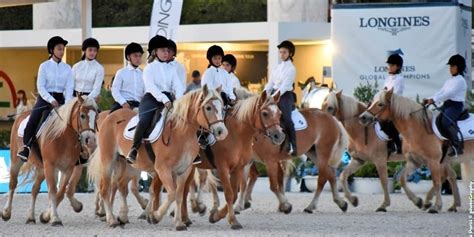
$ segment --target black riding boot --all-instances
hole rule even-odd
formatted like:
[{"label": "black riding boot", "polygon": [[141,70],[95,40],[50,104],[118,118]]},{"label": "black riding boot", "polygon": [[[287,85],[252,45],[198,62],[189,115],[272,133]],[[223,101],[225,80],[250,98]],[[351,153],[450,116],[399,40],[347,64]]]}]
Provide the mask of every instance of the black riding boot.
[{"label": "black riding boot", "polygon": [[452,148],[450,152],[449,151],[448,156],[452,157],[456,157],[463,154],[463,146],[461,142],[458,137],[458,130],[455,126],[451,126],[447,129],[448,135],[447,133],[448,137],[452,144]]}]

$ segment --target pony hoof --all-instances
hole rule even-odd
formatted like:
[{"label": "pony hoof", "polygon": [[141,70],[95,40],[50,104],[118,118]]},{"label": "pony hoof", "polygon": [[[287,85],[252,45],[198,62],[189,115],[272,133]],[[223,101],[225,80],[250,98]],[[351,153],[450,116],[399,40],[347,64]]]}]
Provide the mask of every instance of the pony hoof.
[{"label": "pony hoof", "polygon": [[431,208],[432,204],[431,203],[428,203],[424,204],[423,210],[429,210],[427,209]]},{"label": "pony hoof", "polygon": [[421,209],[423,206],[423,200],[420,198],[419,197],[416,203],[416,206]]},{"label": "pony hoof", "polygon": [[47,224],[50,220],[49,216],[47,219],[44,215],[46,213],[42,213],[40,216],[40,222],[44,224]]},{"label": "pony hoof", "polygon": [[433,214],[438,214],[438,211],[434,209],[430,209],[428,212],[428,213]]},{"label": "pony hoof", "polygon": [[236,210],[234,210],[234,214],[236,215],[240,215],[240,211]]},{"label": "pony hoof", "polygon": [[249,202],[245,202],[244,207],[244,209],[247,209],[251,207],[251,203]]},{"label": "pony hoof", "polygon": [[137,218],[140,220],[146,220],[147,218],[146,219],[146,215],[147,214],[143,213]]},{"label": "pony hoof", "polygon": [[122,218],[118,217],[117,220],[118,221],[120,225],[124,225],[129,223],[129,221],[127,220],[124,221],[120,219]]},{"label": "pony hoof", "polygon": [[185,226],[176,226],[176,231],[186,231],[187,229],[187,227]]},{"label": "pony hoof", "polygon": [[343,202],[345,203],[341,206],[340,207],[340,208],[345,214],[346,210],[347,212],[348,206],[347,202]]},{"label": "pony hoof", "polygon": [[83,209],[83,204],[79,202],[79,207],[77,208],[73,207],[73,209],[76,213],[80,213]]},{"label": "pony hoof", "polygon": [[207,208],[205,205],[204,207],[199,210],[199,214],[200,216],[204,216],[206,212]]},{"label": "pony hoof", "polygon": [[147,215],[147,222],[150,224],[158,224],[159,222],[153,215],[149,215],[148,217]]},{"label": "pony hoof", "polygon": [[241,224],[237,223],[235,225],[234,223],[231,227],[232,230],[239,230],[243,228]]},{"label": "pony hoof", "polygon": [[0,213],[3,220],[4,221],[9,221],[11,217],[11,214],[7,215],[2,213]]},{"label": "pony hoof", "polygon": [[110,228],[115,228],[121,225],[120,224],[119,222],[115,222],[109,225]]},{"label": "pony hoof", "polygon": [[54,221],[54,223],[53,221],[51,225],[54,227],[63,227],[63,225],[61,221]]},{"label": "pony hoof", "polygon": [[455,207],[450,207],[448,210],[448,212],[457,212],[457,208]]},{"label": "pony hoof", "polygon": [[187,219],[184,223],[186,226],[187,227],[191,226],[193,223],[192,221],[188,219],[188,221]]},{"label": "pony hoof", "polygon": [[357,196],[353,196],[350,200],[351,204],[355,207],[357,207],[359,203],[358,197]]},{"label": "pony hoof", "polygon": [[95,214],[96,216],[101,218],[107,216],[105,215],[107,214],[103,213],[96,212]]},{"label": "pony hoof", "polygon": [[209,222],[213,224],[218,222],[219,221],[217,217],[216,218],[217,212],[211,212],[209,218]]},{"label": "pony hoof", "polygon": [[304,212],[311,214],[314,212],[310,209],[306,208],[305,207]]},{"label": "pony hoof", "polygon": [[387,212],[386,208],[382,207],[379,207],[376,211],[377,212]]},{"label": "pony hoof", "polygon": [[290,203],[287,209],[286,207],[286,210],[284,210],[284,213],[287,214],[291,213],[292,209],[292,205]]},{"label": "pony hoof", "polygon": [[25,224],[36,224],[36,220],[34,219],[28,218]]},{"label": "pony hoof", "polygon": [[144,199],[144,205],[141,205],[142,210],[145,210],[148,202],[150,201],[148,199]]},{"label": "pony hoof", "polygon": [[106,222],[107,220],[106,216],[101,216],[103,217],[99,217],[100,221],[102,222]]}]

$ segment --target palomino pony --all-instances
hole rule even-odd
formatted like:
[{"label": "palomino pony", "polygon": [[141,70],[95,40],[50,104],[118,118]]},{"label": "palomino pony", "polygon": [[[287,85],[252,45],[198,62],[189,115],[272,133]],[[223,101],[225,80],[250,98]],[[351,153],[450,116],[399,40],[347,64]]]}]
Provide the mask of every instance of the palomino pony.
[{"label": "palomino pony", "polygon": [[[322,108],[325,111],[335,116],[344,126],[350,137],[349,151],[352,159],[349,165],[345,168],[340,177],[345,196],[351,203],[354,207],[358,205],[358,200],[357,196],[353,196],[350,191],[348,185],[348,177],[355,172],[367,162],[373,163],[377,170],[384,193],[384,199],[382,204],[377,208],[377,212],[386,212],[386,208],[390,205],[390,198],[388,188],[388,179],[387,162],[400,161],[405,160],[403,155],[395,154],[388,154],[386,143],[377,137],[374,127],[366,127],[359,123],[358,118],[366,109],[366,105],[349,96],[342,94],[342,90],[338,92],[331,92],[326,98]],[[449,175],[449,180],[451,187],[456,181],[456,176],[453,169],[448,165],[444,168]],[[460,200],[459,194],[454,188],[454,201],[452,208],[455,209]]]},{"label": "palomino pony", "polygon": [[[211,223],[215,223],[227,216],[232,229],[242,229],[241,225],[237,220],[233,209],[233,205],[236,200],[242,178],[244,167],[250,162],[252,153],[252,142],[255,135],[260,132],[269,143],[279,145],[284,141],[285,136],[280,125],[280,120],[281,112],[278,108],[277,104],[279,99],[279,95],[272,97],[267,97],[267,93],[263,92],[260,96],[253,95],[243,100],[239,100],[233,109],[229,110],[225,120],[226,127],[229,128],[229,133],[225,140],[217,142],[209,148],[210,151],[201,150],[199,156],[203,158],[203,162],[196,167],[203,169],[216,169],[223,188],[226,202],[226,206],[219,210],[211,210],[209,219]],[[188,223],[187,208],[183,206],[183,220]],[[185,201],[188,193],[184,193],[184,199]],[[186,205],[186,201],[182,204]]]},{"label": "palomino pony", "polygon": [[[42,181],[46,178],[48,189],[48,196],[50,203],[50,209],[40,216],[40,220],[44,223],[51,221],[53,226],[63,226],[57,212],[57,206],[62,198],[62,194],[57,191],[57,181],[56,177],[59,170],[63,174],[62,179],[64,179],[61,186],[65,188],[81,153],[91,152],[91,148],[95,147],[95,128],[97,112],[97,106],[94,100],[84,96],[74,98],[66,104],[62,106],[57,110],[53,110],[43,125],[42,132],[37,142],[37,145],[34,145],[28,161],[30,171],[36,172],[34,184],[32,190],[32,203],[29,212],[27,223],[35,223],[35,204],[37,195]],[[6,220],[10,219],[11,215],[13,195],[17,186],[19,173],[23,163],[16,155],[19,148],[23,145],[22,138],[18,136],[18,131],[20,124],[26,117],[29,113],[24,113],[16,119],[12,127],[10,143],[11,147],[10,188],[8,195],[8,199],[2,214],[2,218]],[[71,194],[70,200],[76,212],[83,208],[81,202],[72,203],[76,199],[71,199]]]},{"label": "palomino pony", "polygon": [[[376,120],[391,120],[399,131],[403,138],[403,151],[404,155],[407,159],[407,164],[401,176],[400,182],[410,200],[419,207],[423,207],[423,201],[410,190],[406,184],[407,175],[411,173],[415,168],[423,164],[427,165],[432,174],[433,188],[428,194],[427,201],[434,195],[436,198],[435,204],[429,209],[429,213],[438,213],[442,209],[441,190],[441,184],[443,172],[443,164],[450,165],[453,161],[460,162],[470,162],[474,157],[474,140],[469,140],[465,141],[465,154],[455,159],[449,157],[443,158],[443,143],[433,132],[431,126],[433,113],[414,101],[402,96],[394,94],[392,90],[383,90],[376,94],[372,104],[365,112],[360,115],[360,120],[363,124],[367,125]],[[454,182],[453,192],[458,192],[457,182]],[[455,211],[455,208],[448,211]],[[427,206],[432,206],[428,202]],[[447,173],[448,177],[452,174]]]},{"label": "palomino pony", "polygon": [[[157,211],[153,208],[153,212],[147,217],[157,224],[167,212],[170,205],[176,200],[176,207],[175,224],[177,230],[185,230],[186,226],[182,223],[181,212],[182,195],[176,195],[176,192],[181,193],[184,188],[184,184],[191,170],[193,161],[199,151],[199,147],[196,135],[201,126],[215,135],[217,140],[223,140],[228,134],[222,118],[223,104],[218,91],[208,89],[206,85],[200,90],[193,91],[174,102],[174,109],[170,111],[165,122],[163,132],[158,140],[151,144],[155,157],[154,162],[148,155],[144,145],[140,148],[136,162],[133,167],[150,173],[154,178],[154,183],[158,176],[168,192],[168,198],[161,205]],[[136,113],[130,110],[121,109],[107,116],[99,129],[98,140],[99,145],[94,154],[92,159],[101,159],[93,166],[89,165],[89,176],[100,185],[100,195],[104,203],[107,223],[112,227],[128,221],[128,209],[126,201],[126,194],[122,193],[122,208],[118,220],[113,216],[110,200],[110,190],[112,171],[118,157],[127,154],[131,146],[131,141],[124,138],[123,133],[128,122]],[[157,204],[154,200],[161,190],[152,190],[151,203]]]},{"label": "palomino pony", "polygon": [[[306,120],[308,124],[307,128],[296,132],[297,138],[297,155],[306,154],[314,163],[319,168],[319,172],[317,188],[313,199],[305,209],[305,212],[312,213],[316,208],[319,197],[326,182],[329,181],[331,188],[334,201],[342,211],[346,211],[348,205],[339,195],[336,185],[336,176],[335,169],[339,166],[342,155],[349,142],[348,137],[345,130],[342,126],[332,115],[323,112],[317,109],[302,109],[300,111]],[[288,201],[285,195],[284,184],[284,170],[286,169],[284,161],[291,159],[285,146],[281,147],[270,143],[262,134],[258,134],[255,139],[253,145],[253,149],[259,160],[265,164],[270,182],[270,188],[277,198],[279,202],[279,211],[283,212],[287,214],[291,212],[292,206]],[[246,197],[250,196],[250,189],[245,195]]]},{"label": "palomino pony", "polygon": [[[113,175],[112,180],[110,200],[112,207],[114,201],[117,190],[120,189],[122,193],[124,192],[128,192],[128,184],[131,182],[130,190],[135,197],[141,208],[145,209],[149,200],[140,195],[139,191],[139,187],[140,171],[128,165],[124,159],[118,159],[113,172],[116,175]],[[95,193],[96,197],[95,202],[95,212],[96,216],[101,217],[105,217],[105,211],[104,207],[103,202],[100,198],[99,189],[99,184],[95,182]],[[97,122],[97,126],[100,127],[105,118],[110,114],[110,110],[106,110],[101,112],[98,116]],[[97,162],[99,159],[92,160],[92,158],[90,162]],[[134,111],[138,111],[137,107]]]}]

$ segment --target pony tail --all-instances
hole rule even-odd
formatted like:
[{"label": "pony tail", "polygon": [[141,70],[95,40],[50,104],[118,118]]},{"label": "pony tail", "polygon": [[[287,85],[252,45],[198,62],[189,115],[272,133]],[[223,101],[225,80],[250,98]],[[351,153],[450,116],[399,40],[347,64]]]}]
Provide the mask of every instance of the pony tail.
[{"label": "pony tail", "polygon": [[81,58],[81,60],[85,60],[85,54],[83,54]]}]

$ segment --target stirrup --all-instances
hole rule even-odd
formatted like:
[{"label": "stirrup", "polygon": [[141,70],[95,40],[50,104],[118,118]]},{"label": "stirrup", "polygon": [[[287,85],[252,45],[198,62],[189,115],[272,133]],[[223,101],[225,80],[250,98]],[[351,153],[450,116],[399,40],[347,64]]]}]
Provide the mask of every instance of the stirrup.
[{"label": "stirrup", "polygon": [[192,164],[195,165],[201,164],[202,162],[202,161],[199,155],[194,159],[194,160]]},{"label": "stirrup", "polygon": [[448,154],[449,157],[453,157],[454,158],[459,156],[460,155],[464,154],[463,150],[461,149],[459,149],[453,146],[451,146],[451,150]]},{"label": "stirrup", "polygon": [[134,164],[136,161],[136,157],[138,154],[137,155],[138,151],[139,150],[134,147],[132,147],[132,148],[128,154],[126,158],[127,163],[132,164]]},{"label": "stirrup", "polygon": [[30,147],[26,146],[28,145],[23,145],[21,151],[17,153],[17,155],[23,162],[27,162],[28,160],[28,159],[30,152]]}]

